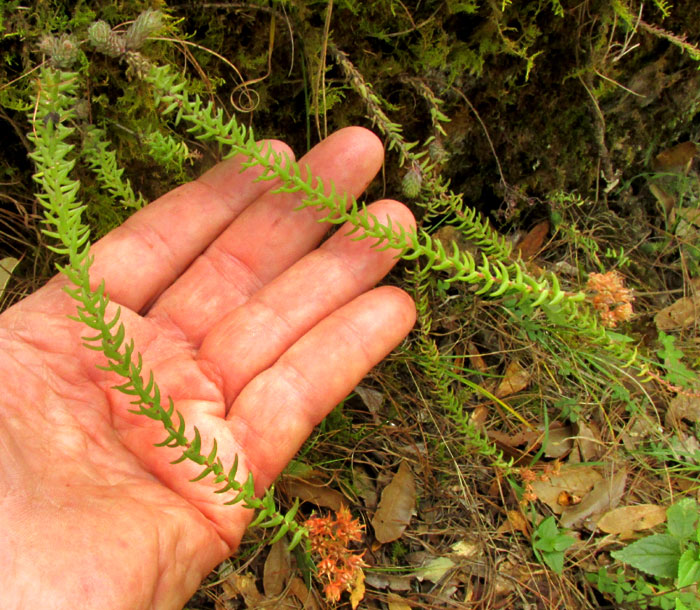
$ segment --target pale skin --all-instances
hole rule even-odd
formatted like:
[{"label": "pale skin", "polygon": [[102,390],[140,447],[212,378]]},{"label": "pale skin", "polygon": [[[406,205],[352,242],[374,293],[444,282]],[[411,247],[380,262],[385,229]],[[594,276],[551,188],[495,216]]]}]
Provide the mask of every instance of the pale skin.
[{"label": "pale skin", "polygon": [[[373,288],[396,262],[396,251],[371,249],[372,240],[352,241],[342,229],[318,247],[328,228],[314,210],[293,211],[299,195],[269,193],[276,183],[252,181],[260,169],[239,170],[241,159],[235,157],[214,167],[199,179],[159,198],[93,246],[92,279],[104,278],[111,301],[121,307],[121,318],[165,396],[171,396],[191,428],[197,425],[207,449],[215,436],[224,465],[239,456],[241,480],[251,470],[259,493],[272,483],[320,420],[410,331],[416,317],[413,302],[405,292],[390,286]],[[66,281],[60,275],[0,316],[0,588],[4,610],[34,608],[181,609],[211,569],[235,551],[252,513],[213,494],[211,477],[197,484],[189,482],[200,470],[192,464],[170,465],[179,452],[152,446],[165,438],[160,423],[129,413],[129,398],[111,388],[119,379],[96,368],[102,356],[80,345],[84,327],[66,317],[76,305],[63,291]],[[384,156],[380,140],[362,128],[347,128],[329,137],[300,160],[316,174],[357,198],[379,170]],[[372,214],[410,229],[415,221],[406,206],[384,199],[369,206]],[[275,150],[291,152],[283,143],[274,142]]]}]

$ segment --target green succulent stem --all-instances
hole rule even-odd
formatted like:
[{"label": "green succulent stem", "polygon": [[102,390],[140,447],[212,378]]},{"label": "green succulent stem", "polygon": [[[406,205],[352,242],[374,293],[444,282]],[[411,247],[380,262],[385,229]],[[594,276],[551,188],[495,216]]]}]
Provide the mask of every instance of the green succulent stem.
[{"label": "green succulent stem", "polygon": [[[398,257],[408,260],[421,259],[423,271],[443,272],[446,283],[463,282],[477,287],[475,294],[485,298],[502,299],[510,306],[542,311],[556,327],[575,323],[580,338],[599,348],[603,348],[626,366],[637,363],[646,374],[646,366],[638,364],[636,351],[617,339],[600,323],[597,313],[585,300],[587,296],[582,291],[569,292],[562,289],[555,273],[542,273],[538,278],[527,272],[521,262],[503,261],[507,248],[499,244],[485,221],[481,220],[476,213],[464,212],[462,220],[465,230],[473,229],[473,235],[486,246],[479,260],[453,243],[448,248],[425,231],[413,232],[392,224],[390,219],[384,224],[353,198],[337,192],[333,183],[327,184],[284,154],[256,141],[253,130],[237,123],[235,118],[225,118],[221,109],[216,109],[211,102],[204,104],[198,95],[188,95],[187,81],[167,66],[153,67],[144,79],[154,88],[157,103],[161,105],[164,114],[173,116],[176,125],[183,121],[189,125],[188,131],[199,140],[213,141],[221,144],[225,156],[241,155],[247,158],[243,167],[260,166],[263,170],[260,180],[280,179],[282,183],[277,192],[301,193],[302,197],[299,208],[312,208],[324,214],[319,221],[338,225],[348,223],[357,239],[373,239],[381,249],[395,249]],[[492,259],[487,256],[487,251],[496,251],[498,255]]]},{"label": "green succulent stem", "polygon": [[218,456],[216,439],[208,452],[203,453],[201,436],[196,426],[191,437],[186,432],[186,421],[175,407],[172,399],[163,397],[152,373],[145,379],[143,372],[143,361],[132,340],[126,340],[126,329],[120,321],[120,308],[110,317],[107,311],[110,302],[103,281],[94,291],[90,284],[90,269],[93,259],[90,253],[89,229],[80,219],[85,207],[78,199],[80,183],[69,177],[75,161],[71,158],[74,147],[69,141],[75,130],[70,126],[78,88],[78,73],[43,67],[38,78],[38,101],[31,118],[32,132],[27,136],[35,148],[30,155],[37,168],[34,178],[40,188],[38,197],[43,207],[47,227],[43,233],[59,242],[49,248],[67,258],[67,263],[57,267],[71,283],[65,290],[77,302],[77,311],[73,318],[93,330],[94,334],[83,338],[87,347],[104,353],[107,363],[100,368],[123,377],[124,382],[115,387],[126,395],[134,397],[132,412],[161,422],[167,437],[156,445],[180,449],[182,454],[173,463],[188,460],[202,466],[202,471],[193,481],[212,475],[216,484],[222,485],[215,493],[235,492],[234,498],[225,504],[241,503],[247,508],[258,511],[254,525],[278,528],[273,540],[278,540],[288,532],[292,534],[292,546],[298,544],[307,531],[294,520],[298,504],[286,514],[282,514],[275,505],[272,487],[260,498],[256,497],[252,474],[242,483],[237,480],[238,459],[227,470]]}]

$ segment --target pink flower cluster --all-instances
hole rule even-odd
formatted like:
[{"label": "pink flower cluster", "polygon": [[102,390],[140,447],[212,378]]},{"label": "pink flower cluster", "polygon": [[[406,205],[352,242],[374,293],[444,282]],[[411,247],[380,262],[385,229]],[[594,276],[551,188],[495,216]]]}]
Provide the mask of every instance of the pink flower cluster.
[{"label": "pink flower cluster", "polygon": [[632,302],[634,298],[630,289],[624,287],[624,278],[616,271],[610,271],[604,274],[596,273],[590,273],[587,283],[587,289],[594,293],[591,298],[594,308],[599,311],[603,324],[608,327],[613,328],[620,322],[629,320],[633,313]]},{"label": "pink flower cluster", "polygon": [[304,524],[309,531],[311,550],[320,558],[317,562],[318,575],[325,581],[324,592],[326,599],[331,602],[338,602],[343,591],[350,591],[358,573],[365,564],[361,554],[355,554],[349,549],[350,543],[361,541],[363,526],[357,520],[353,518],[348,508],[341,506],[334,519],[329,515],[325,517],[315,516],[310,517]]}]

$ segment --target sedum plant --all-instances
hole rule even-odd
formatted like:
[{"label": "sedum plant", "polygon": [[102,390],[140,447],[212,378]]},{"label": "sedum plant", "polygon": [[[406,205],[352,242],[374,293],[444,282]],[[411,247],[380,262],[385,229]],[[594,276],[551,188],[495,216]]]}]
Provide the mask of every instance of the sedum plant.
[{"label": "sedum plant", "polygon": [[[431,377],[437,381],[438,403],[461,428],[467,443],[507,473],[513,468],[466,419],[460,402],[450,389],[446,366],[431,335],[427,286],[439,277],[445,286],[458,282],[473,286],[476,296],[501,300],[505,307],[532,316],[541,316],[564,334],[573,332],[593,350],[605,350],[610,357],[627,366],[635,365],[641,375],[652,373],[625,341],[605,328],[583,292],[566,292],[553,272],[534,275],[513,254],[511,246],[474,210],[467,208],[442,180],[430,155],[405,142],[398,125],[390,123],[381,109],[381,101],[340,50],[331,48],[353,88],[357,90],[404,163],[408,163],[409,188],[413,194],[426,193],[433,199],[426,209],[431,216],[450,212],[453,225],[481,248],[479,258],[452,242],[447,245],[424,230],[410,232],[365,213],[364,206],[299,167],[289,158],[256,141],[254,132],[193,92],[187,80],[168,65],[155,65],[140,52],[144,41],[164,25],[159,11],[144,11],[124,33],[99,20],[88,29],[88,40],[96,51],[126,63],[128,73],[145,85],[162,117],[174,126],[184,125],[191,137],[218,145],[224,157],[245,156],[245,167],[257,165],[263,169],[261,180],[280,179],[278,191],[302,193],[301,208],[311,207],[324,213],[323,221],[333,225],[351,223],[354,234],[397,250],[405,261],[414,261],[420,348]],[[197,430],[188,437],[185,420],[170,398],[163,396],[153,375],[144,378],[142,359],[134,342],[127,339],[118,312],[111,318],[106,314],[109,301],[103,282],[93,290],[88,277],[91,264],[89,228],[82,218],[86,208],[78,198],[80,183],[71,177],[76,155],[74,144],[81,76],[73,68],[82,53],[76,40],[69,36],[47,37],[41,47],[51,60],[38,71],[36,107],[30,112],[32,156],[47,226],[44,233],[56,241],[51,249],[66,260],[58,268],[70,281],[68,292],[78,305],[75,318],[90,329],[84,345],[104,353],[106,369],[122,377],[118,390],[133,398],[134,412],[163,424],[164,439],[158,444],[182,451],[175,463],[188,460],[202,467],[196,480],[211,476],[220,487],[216,493],[235,492],[231,503],[240,502],[259,513],[251,525],[279,528],[272,540],[277,541],[289,532],[293,547],[307,535],[307,529],[294,520],[298,504],[285,514],[276,509],[272,488],[261,498],[255,496],[252,476],[242,483],[236,480],[238,461],[225,465],[217,455],[216,441],[206,449]],[[86,127],[82,149],[101,186],[123,206],[135,209],[143,205],[143,199],[124,178],[102,129]],[[188,156],[187,147],[170,136],[156,135],[148,141],[155,157],[181,166]],[[434,129],[438,137],[445,118],[430,90],[422,93],[434,108]]]}]

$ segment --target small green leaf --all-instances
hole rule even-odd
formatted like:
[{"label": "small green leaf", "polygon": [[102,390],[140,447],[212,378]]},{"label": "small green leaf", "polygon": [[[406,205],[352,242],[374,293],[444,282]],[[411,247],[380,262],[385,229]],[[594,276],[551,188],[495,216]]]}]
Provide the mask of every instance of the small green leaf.
[{"label": "small green leaf", "polygon": [[677,576],[678,580],[677,587],[683,588],[697,582],[700,578],[700,559],[698,556],[698,549],[695,547],[686,550],[679,559]]},{"label": "small green leaf", "polygon": [[679,539],[669,534],[655,534],[634,542],[622,550],[611,553],[614,558],[654,576],[662,578],[676,578],[679,560],[681,555]]},{"label": "small green leaf", "polygon": [[295,533],[292,539],[287,548],[289,552],[294,549],[308,532],[305,528],[299,528]]},{"label": "small green leaf", "polygon": [[551,552],[549,553],[543,553],[543,559],[549,568],[557,574],[562,574],[564,565],[564,552]]},{"label": "small green leaf", "polygon": [[672,535],[681,540],[690,540],[696,533],[696,524],[699,515],[697,502],[691,498],[685,498],[668,508],[667,513],[667,522],[668,532]]}]

